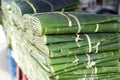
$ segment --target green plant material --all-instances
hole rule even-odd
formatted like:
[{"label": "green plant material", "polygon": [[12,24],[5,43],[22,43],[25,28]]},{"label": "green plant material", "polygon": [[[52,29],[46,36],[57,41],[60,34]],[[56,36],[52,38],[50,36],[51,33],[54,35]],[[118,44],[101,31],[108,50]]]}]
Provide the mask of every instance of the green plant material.
[{"label": "green plant material", "polygon": [[[66,13],[56,12],[51,12],[47,13],[33,14],[27,14],[23,16],[23,19],[25,24],[25,28],[32,32],[33,33],[37,35],[48,34],[57,34],[74,33],[87,33],[104,32],[120,32],[119,29],[120,31],[119,26],[120,23],[116,21],[120,19],[119,18],[120,16],[116,15],[96,14],[87,14],[75,12]],[[71,16],[72,14],[72,18]]]},{"label": "green plant material", "polygon": [[[12,55],[19,66],[21,68],[22,72],[26,74],[29,79],[30,80],[84,80],[82,79],[91,80],[119,80],[120,78],[119,76],[120,72],[120,65],[119,61],[120,57],[120,50],[119,52],[120,46],[120,23],[117,21],[120,20],[120,16],[118,15],[95,14],[83,12],[82,13],[76,12],[63,12],[66,11],[73,11],[77,8],[78,0],[71,0],[73,1],[67,0],[31,0],[2,0],[3,20],[4,30],[7,38],[10,42],[10,47],[12,47]],[[62,11],[60,12],[48,12],[49,11]],[[49,13],[37,13],[39,12],[47,12]],[[27,14],[25,13],[34,13],[32,14]],[[22,17],[23,14],[25,14],[24,16]]]},{"label": "green plant material", "polygon": [[[45,35],[41,36],[32,34],[29,32],[28,32],[24,34],[27,34],[23,36],[25,36],[25,38],[26,38],[30,41],[34,43],[42,44],[46,44],[57,43],[58,46],[60,42],[61,46],[60,44],[61,47],[62,44],[61,43],[74,42],[75,42],[76,38],[79,38],[78,42],[80,42],[88,39],[86,38],[85,34],[69,34],[55,35]],[[116,37],[119,37],[119,34],[115,33],[98,33],[96,34],[87,34],[90,38],[93,43],[96,39],[98,42],[99,38],[101,41],[103,39],[104,42],[104,39],[108,38],[109,39]],[[31,37],[32,35],[32,39]]]},{"label": "green plant material", "polygon": [[62,79],[66,80],[67,79],[71,79],[76,80],[82,78],[80,79],[87,78],[85,79],[90,78],[95,78],[93,79],[97,80],[105,78],[103,79],[107,78],[106,79],[113,77],[118,77],[119,75],[119,73],[109,73],[111,74],[107,73],[109,74],[95,74],[91,75],[93,74],[89,75],[86,74],[86,77],[85,74],[79,75],[70,75],[60,74],[58,77],[57,75],[58,79],[58,80],[62,80]]},{"label": "green plant material", "polygon": [[75,8],[76,10],[78,3],[79,5],[79,0],[71,0],[73,1],[65,0],[56,0],[58,1],[54,0],[2,0],[2,10],[6,18],[8,18],[7,20],[13,25],[16,27],[23,29],[24,25],[22,18],[22,15],[27,13],[31,14],[32,13],[49,12],[57,11],[58,10],[62,11],[63,8],[65,11],[69,11],[70,6],[71,8],[72,9],[70,10],[75,11]]},{"label": "green plant material", "polygon": [[81,63],[88,60],[88,56],[89,54],[90,60],[91,60],[104,58],[112,56],[119,56],[119,51],[111,51],[109,52],[105,52],[93,53],[87,54],[77,55],[70,56],[64,57],[62,57],[50,59],[52,65],[53,64],[60,64],[67,63],[71,63],[77,59],[75,58],[80,59],[77,61]]},{"label": "green plant material", "polygon": [[[78,8],[76,6],[79,2],[79,0],[70,1],[68,0],[56,0],[58,1],[54,0],[44,0],[46,1],[42,0],[35,0],[37,1],[31,0],[27,1],[23,0],[17,0],[19,1],[15,1],[18,6],[20,7],[22,14],[28,13],[32,13],[37,12],[37,13],[42,12],[49,12],[59,10],[61,10],[63,7],[66,12],[66,7],[68,11],[69,9],[69,7],[73,7],[73,9],[74,9]],[[32,6],[33,4],[33,8]]]},{"label": "green plant material", "polygon": [[[62,72],[69,72],[69,70],[71,70],[72,71],[71,68],[74,68],[74,71],[75,69],[81,69],[82,68],[90,67],[90,68],[94,66],[96,66],[96,67],[109,67],[109,66],[118,66],[119,61],[117,60],[110,61],[108,62],[108,61],[104,61],[104,62],[97,62],[97,60],[93,60],[93,61],[91,61],[91,63],[89,65],[87,64],[88,62],[84,62],[83,63],[81,62],[81,63],[76,63],[76,64],[75,63],[74,64],[73,63],[59,64],[58,65],[51,65],[51,67],[54,72],[55,73],[57,74]],[[107,58],[109,58],[108,56]],[[102,60],[103,60],[103,57]],[[92,64],[93,63],[93,64]],[[70,69],[69,68],[70,68]],[[64,71],[63,71],[64,70]]]},{"label": "green plant material", "polygon": [[0,24],[2,24],[2,11],[0,11]]},{"label": "green plant material", "polygon": [[[63,52],[57,52],[53,51],[55,52],[51,51],[50,53],[50,56],[51,58],[58,57],[66,56],[79,54],[90,53],[89,51],[89,47],[88,46],[84,46],[86,47],[77,48],[66,50],[61,51]],[[120,43],[118,42],[116,43],[108,44],[104,45],[100,45],[98,49],[98,52],[105,51],[109,51],[116,50],[120,49]],[[92,48],[92,51],[90,52],[96,52],[96,48]],[[95,45],[94,44],[94,46],[95,46]]]},{"label": "green plant material", "polygon": [[[80,68],[81,67],[85,67],[85,64],[80,65],[82,64],[79,65],[78,63],[78,66],[70,67],[58,72],[55,73],[58,74],[59,74],[71,71],[73,71]],[[119,56],[115,56],[113,57],[114,56],[106,58],[99,59],[92,61],[95,62],[97,64],[98,63],[105,62],[113,60],[119,59]],[[87,63],[87,62],[86,61],[86,63]]]},{"label": "green plant material", "polygon": [[[113,72],[117,73],[115,72],[120,72],[120,67],[96,67],[97,69],[98,70],[93,72],[97,74],[108,73],[115,73]],[[88,68],[90,69],[83,69],[75,70],[71,72],[65,73],[63,74],[91,74],[92,70],[92,68]]]}]

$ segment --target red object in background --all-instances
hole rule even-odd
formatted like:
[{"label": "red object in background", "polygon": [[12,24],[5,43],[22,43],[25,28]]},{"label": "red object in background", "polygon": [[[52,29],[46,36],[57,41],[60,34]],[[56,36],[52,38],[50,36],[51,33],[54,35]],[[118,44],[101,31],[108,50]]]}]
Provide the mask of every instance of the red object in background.
[{"label": "red object in background", "polygon": [[28,80],[28,79],[24,73],[22,73],[22,80]]},{"label": "red object in background", "polygon": [[22,80],[21,73],[22,73],[18,65],[16,65],[16,80]]},{"label": "red object in background", "polygon": [[102,0],[97,0],[97,2],[102,2]]},{"label": "red object in background", "polygon": [[98,5],[102,5],[103,1],[104,0],[96,0],[96,1]]},{"label": "red object in background", "polygon": [[24,73],[22,73],[22,72],[18,65],[16,65],[16,80],[28,80],[28,79]]}]

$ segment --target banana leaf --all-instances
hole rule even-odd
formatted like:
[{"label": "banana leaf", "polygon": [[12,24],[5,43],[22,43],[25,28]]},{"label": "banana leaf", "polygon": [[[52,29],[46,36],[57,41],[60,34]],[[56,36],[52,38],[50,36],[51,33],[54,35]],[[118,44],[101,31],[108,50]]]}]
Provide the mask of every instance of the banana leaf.
[{"label": "banana leaf", "polygon": [[[62,57],[50,59],[50,63],[54,65],[55,64],[61,64],[65,63],[63,64],[69,63],[73,63],[74,65],[76,64],[72,62],[75,61],[77,57],[79,60],[78,59],[78,64],[79,62],[82,63],[80,62],[84,63],[83,62],[88,60],[88,58],[87,54],[83,54],[81,55],[75,55],[64,57]],[[96,53],[92,53],[88,54],[90,58],[90,60],[99,59],[108,57],[113,56],[119,56],[119,51],[111,51],[109,52],[101,52],[94,54]]]},{"label": "banana leaf", "polygon": [[[120,72],[120,67],[96,67],[97,71],[96,70],[96,74],[109,73],[115,73]],[[75,70],[71,72],[65,73],[63,74],[91,74],[92,70],[93,69],[89,68],[87,69],[83,69]]]},{"label": "banana leaf", "polygon": [[[83,68],[85,68],[89,66],[89,67],[93,67],[94,66],[99,67],[108,67],[113,66],[111,67],[116,66],[118,66],[119,60],[115,60],[111,61],[107,62],[109,61],[99,62],[96,61],[98,60],[93,60],[95,61],[90,61],[92,62],[90,63],[95,62],[95,64],[93,64],[93,66],[90,65],[90,66],[86,64],[88,62],[79,63],[75,64],[69,63],[65,64],[51,65],[51,67],[55,74],[56,74],[60,73],[58,74],[62,73],[67,72],[78,69]],[[73,69],[70,68],[75,68]],[[107,58],[109,58],[108,56]],[[102,59],[103,61],[103,58]],[[71,66],[71,64],[72,64],[72,65]]]},{"label": "banana leaf", "polygon": [[[119,24],[120,24],[118,21],[120,16],[118,15],[114,15],[98,14],[87,14],[75,12],[71,12],[66,14],[66,13],[65,14],[60,12],[50,12],[48,13],[29,14],[25,14],[23,17],[23,20],[25,24],[25,30],[28,30],[37,35],[48,34],[57,34],[74,33],[87,33],[104,32],[120,32],[119,30],[120,30]],[[75,18],[72,17],[68,15],[67,14],[69,14],[75,17]]]},{"label": "banana leaf", "polygon": [[[26,32],[28,33],[25,32],[26,35],[24,35],[25,38],[34,43],[43,44],[48,44],[57,43],[58,46],[59,44],[60,43],[75,42],[75,39],[78,38],[79,38],[78,42],[83,41],[87,39],[85,35],[86,34],[69,34],[55,35],[43,35],[41,36],[32,34],[29,32],[30,33]],[[119,34],[115,33],[103,33],[95,34],[89,33],[91,34],[87,34],[90,38],[93,43],[94,41],[92,40],[103,39],[104,41],[104,37],[106,40],[106,38],[110,38],[110,39],[114,37],[119,37]],[[61,46],[63,44],[59,45]]]},{"label": "banana leaf", "polygon": [[[61,71],[56,72],[55,74],[59,74],[72,71],[79,69],[81,67],[85,67],[85,64],[81,64],[79,65],[78,63],[78,66],[70,67],[65,69]],[[102,62],[103,64],[105,62],[114,60],[119,59],[119,56],[111,56],[113,57],[109,57],[95,60],[93,62],[95,61],[97,65],[98,62],[98,64]],[[87,63],[86,61],[85,63]],[[119,65],[118,64],[118,66],[119,66]]]},{"label": "banana leaf", "polygon": [[67,79],[71,79],[76,80],[82,78],[80,79],[85,78],[87,78],[85,79],[90,78],[94,78],[94,80],[97,80],[105,78],[103,79],[107,78],[106,79],[110,78],[114,76],[114,77],[118,77],[120,73],[110,73],[108,74],[99,74],[87,75],[88,74],[84,75],[85,74],[81,75],[67,75],[61,74],[57,76],[58,78],[58,80],[62,80],[62,79],[66,80]]},{"label": "banana leaf", "polygon": [[[75,39],[74,37],[76,36],[72,35],[64,35],[64,39],[62,35],[54,35],[56,36],[51,35],[48,35],[49,40],[48,38],[47,40],[52,43],[54,42],[60,41],[58,42],[59,43],[45,45],[41,43],[34,42],[34,40],[33,38],[33,41],[32,41],[29,39],[28,40],[28,44],[29,42],[30,40],[31,42],[30,43],[35,46],[41,51],[49,56],[51,55],[50,53],[54,54],[54,52],[61,53],[57,55],[62,55],[62,53],[66,52],[72,49],[73,52],[73,50],[77,51],[74,49],[80,49],[81,51],[81,52],[86,49],[87,49],[86,51],[88,50],[89,53],[90,47],[89,43],[88,41],[84,34],[80,34],[80,38],[79,36],[80,41],[76,42],[75,43]],[[119,34],[106,34],[102,33],[104,34],[86,34],[89,35],[91,42],[91,47],[95,52],[100,51],[96,49],[99,49],[97,48],[103,45],[111,43],[116,43],[114,42],[118,43],[117,45],[119,45],[119,39]],[[44,40],[40,40],[40,42],[45,41],[45,43],[48,41],[46,41],[43,39]],[[53,42],[52,41],[52,36],[53,36]],[[64,42],[60,42],[61,41],[66,41]],[[115,47],[115,48],[119,49],[116,47]],[[86,53],[85,50],[84,53]],[[71,41],[73,41],[74,39],[74,42]],[[96,46],[98,47],[93,47]],[[78,53],[80,54],[79,51]],[[68,43],[67,41],[68,39]],[[38,40],[39,42],[39,39]]]},{"label": "banana leaf", "polygon": [[[72,49],[62,50],[62,52],[52,51],[48,54],[51,54],[49,56],[50,58],[59,57],[66,56],[79,54],[90,53],[89,51],[89,47],[85,46],[86,47],[76,48]],[[100,52],[103,51],[101,52],[105,51],[109,51],[116,50],[120,49],[120,43],[118,42],[116,43],[108,44],[104,45],[100,45],[98,49],[98,52]],[[93,47],[91,52],[96,52],[96,49],[94,48]],[[95,46],[95,45],[94,44],[94,46]]]},{"label": "banana leaf", "polygon": [[[18,0],[14,2],[20,7],[22,14],[28,13],[32,13],[37,12],[35,13],[44,12],[48,12],[55,11],[60,9],[65,8],[65,11],[67,6],[69,9],[69,6],[75,6],[74,9],[76,9],[76,5],[78,5],[79,1],[79,0],[70,1],[68,0],[56,0],[58,1],[54,0],[35,0],[37,1],[31,0],[26,1],[24,0]],[[33,8],[32,6],[33,4]]]}]

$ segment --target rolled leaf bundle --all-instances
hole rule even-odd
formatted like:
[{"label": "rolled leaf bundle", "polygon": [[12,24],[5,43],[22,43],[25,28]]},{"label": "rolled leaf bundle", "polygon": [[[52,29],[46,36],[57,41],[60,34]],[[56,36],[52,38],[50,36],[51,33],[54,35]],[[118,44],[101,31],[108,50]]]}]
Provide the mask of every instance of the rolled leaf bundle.
[{"label": "rolled leaf bundle", "polygon": [[[38,50],[34,48],[36,47],[33,45],[30,46],[30,43],[25,43],[27,44],[23,43],[26,44],[23,46],[26,46],[26,49],[32,49],[31,50],[31,52],[29,54],[38,61],[43,68],[48,72],[50,71],[51,72],[55,74],[58,74],[63,73],[69,71],[71,71],[75,69],[79,69],[81,66],[81,68],[86,66],[85,63],[87,63],[88,57],[87,55],[89,55],[91,61],[93,61],[99,66],[107,66],[114,66],[114,63],[116,67],[118,64],[118,60],[117,61],[117,63],[114,62],[115,59],[118,59],[119,59],[119,52],[117,51],[113,52],[109,52],[105,53],[106,52],[96,53],[92,53],[85,55],[87,54],[83,55],[85,54],[81,55],[69,56],[65,57],[55,58],[49,59],[49,57],[48,57],[44,54]],[[110,64],[110,65],[109,64],[109,62],[106,62],[111,60],[112,61],[113,59],[113,64],[111,61]],[[78,59],[78,62],[73,62],[77,59]],[[27,50],[29,51],[30,51],[30,50]],[[77,65],[75,64],[77,63]],[[46,68],[47,67],[49,68]]]},{"label": "rolled leaf bundle", "polygon": [[[39,67],[48,78],[48,80],[60,80],[64,79],[67,80],[71,79],[76,80],[82,78],[80,79],[84,78],[84,74],[80,73],[82,74],[72,74],[73,71],[81,70],[82,69],[84,71],[83,69],[86,68],[88,61],[89,63],[89,59],[90,56],[90,62],[89,66],[92,65],[91,67],[99,67],[97,68],[98,72],[98,77],[94,76],[95,80],[102,79],[107,79],[112,77],[99,76],[100,73],[100,75],[103,74],[107,74],[106,72],[109,72],[107,71],[110,69],[112,69],[110,73],[113,73],[114,72],[114,67],[115,69],[115,73],[117,73],[116,70],[119,72],[117,67],[116,69],[116,66],[119,66],[119,60],[118,60],[120,57],[119,51],[109,52],[94,53],[80,55],[70,56],[57,58],[53,58],[51,59],[45,55],[40,51],[33,45],[27,41],[25,41],[22,45],[21,49],[26,53],[32,57],[36,62],[37,60],[37,64],[38,64],[43,67]],[[65,78],[60,78],[59,75],[64,73],[64,76],[70,76],[71,77]],[[91,68],[87,68],[88,69],[84,69],[89,72],[90,72],[90,69],[92,73],[92,69]],[[105,73],[104,71],[103,73],[102,70],[103,69],[105,68],[108,68]],[[85,74],[89,76],[86,78],[90,78],[92,77],[88,75],[91,75],[91,73]],[[78,59],[77,58],[79,59],[78,62],[73,62]],[[37,76],[43,75],[42,74],[41,72],[40,75]],[[26,73],[29,75],[30,75],[30,73]],[[78,75],[79,75],[78,77],[74,77]],[[89,57],[88,57],[87,55],[89,55]],[[95,64],[92,63],[96,62],[95,63]],[[100,69],[101,72],[99,72]],[[74,75],[72,76],[69,75]],[[117,76],[112,76],[115,77]],[[94,73],[93,75],[95,75]],[[44,80],[44,78],[42,79]],[[112,71],[113,69],[113,72]]]},{"label": "rolled leaf bundle", "polygon": [[[103,79],[107,80],[110,79],[111,80],[111,78],[116,77],[120,76],[119,75],[119,72],[118,74],[114,73],[110,74],[109,73],[107,74],[94,74],[90,75],[86,74],[80,75],[72,75],[74,74],[70,75],[71,74],[68,75],[62,74],[59,76],[56,77],[60,79],[58,80],[63,80],[61,79],[68,80],[75,80],[82,79],[80,80],[85,79],[92,79],[96,80]],[[54,79],[53,78],[53,80],[54,80]]]},{"label": "rolled leaf bundle", "polygon": [[[57,45],[60,43],[75,42],[76,42],[77,38],[79,38],[78,41],[81,42],[86,40],[87,42],[87,39],[86,34],[66,34],[62,35],[64,34],[58,35],[43,35],[41,36],[28,33],[25,32],[26,35],[24,35],[25,38],[29,40],[29,41],[33,43],[44,44],[50,44],[55,43],[53,44],[57,43]],[[96,41],[100,42],[97,40],[106,41],[104,40],[108,38],[108,40],[111,39],[116,38],[114,37],[118,38],[119,36],[119,34],[114,33],[116,34],[112,33],[102,33],[98,34],[87,34],[91,40],[91,43],[92,41],[94,44],[95,41],[98,42]],[[74,44],[75,43],[71,44],[74,45]],[[62,46],[62,45],[63,44],[59,45]]]},{"label": "rolled leaf bundle", "polygon": [[[75,11],[77,8],[77,6],[79,2],[79,0],[71,0],[73,1],[65,0],[56,0],[58,1],[54,0],[8,0],[10,1],[6,0],[3,0],[2,3],[2,9],[5,15],[5,17],[9,18],[10,19],[8,20],[13,21],[13,23],[11,23],[17,27],[23,28],[23,26],[22,15],[28,13],[35,13],[46,12],[57,11],[57,10],[61,11],[63,9],[66,11]],[[12,17],[12,20],[10,20],[11,19]]]},{"label": "rolled leaf bundle", "polygon": [[[80,80],[84,79],[88,80],[90,79],[94,80],[105,79],[107,80],[112,79],[117,79],[120,72],[119,69],[119,62],[120,56],[119,52],[120,46],[119,21],[118,23],[119,17],[118,15],[110,15],[102,14],[102,15],[87,13],[67,12],[49,12],[51,13],[26,14],[23,16],[24,26],[24,34],[26,34],[22,37],[27,40],[24,43],[24,49],[28,51],[30,56],[36,60],[49,77],[49,80]],[[106,77],[104,74],[111,74]],[[109,76],[115,73],[117,75],[111,76]],[[96,75],[92,78],[91,75]],[[89,75],[87,77],[83,76],[85,75]]]},{"label": "rolled leaf bundle", "polygon": [[[55,40],[53,36],[53,40],[52,39],[52,36],[54,35],[48,35],[48,38],[51,38],[51,41],[53,41],[52,44],[45,45],[43,44],[34,43],[34,41],[32,42],[31,43],[35,46],[41,51],[48,56],[52,58],[57,57],[66,56],[80,54],[95,52],[96,53],[100,51],[101,53],[101,51],[105,51],[118,50],[120,47],[120,42],[119,44],[120,37],[119,39],[119,34],[86,34],[88,37],[89,35],[90,43],[87,37],[83,34],[80,34],[80,37],[79,37],[81,40],[77,42],[75,42],[74,35],[62,35],[66,38],[62,38],[61,40],[60,36],[61,38],[61,35],[56,36]],[[67,41],[63,42],[60,42],[56,43],[56,41],[60,41],[58,40],[65,41],[63,40],[68,40],[68,43]],[[97,39],[96,36],[99,36]],[[53,43],[54,41],[55,43],[53,45]],[[72,41],[69,41],[70,39]],[[47,39],[48,40],[49,42],[49,39]],[[59,38],[57,38],[58,36]],[[43,40],[45,40],[44,38]]]},{"label": "rolled leaf bundle", "polygon": [[27,29],[29,31],[37,35],[48,34],[58,34],[75,33],[87,33],[104,32],[120,32],[119,29],[120,31],[119,27],[120,28],[119,24],[120,24],[118,21],[120,17],[119,15],[114,15],[98,14],[87,14],[75,12],[69,12],[65,13],[59,12],[51,12],[47,13],[31,14],[27,14],[23,16],[23,18],[25,26],[25,30]]},{"label": "rolled leaf bundle", "polygon": [[[38,44],[33,41],[25,37],[27,36],[31,36],[26,33],[21,31],[22,32],[17,32],[17,28],[15,32],[22,35],[17,36],[19,35],[16,34],[15,40],[13,37],[12,39],[13,43],[17,43],[14,47],[15,51],[13,55],[15,58],[17,62],[22,69],[23,72],[27,75],[30,80],[37,80],[35,79],[42,80],[70,80],[87,79],[91,79],[95,80],[104,79],[108,80],[113,78],[114,79],[119,78],[119,76],[118,76],[120,72],[119,69],[119,61],[120,57],[119,46],[119,33],[104,33],[90,34],[86,34],[90,37],[92,48],[98,44],[99,42],[98,48],[98,52],[96,53],[92,52],[89,53],[85,51],[85,50],[89,51],[89,42],[87,38],[84,34],[79,34],[80,36],[80,40],[77,42],[75,42],[76,35],[74,34],[55,35],[44,35],[45,36],[46,36],[46,42],[44,43],[40,43]],[[77,48],[78,49],[78,53],[81,53],[82,51],[85,53],[79,54],[75,54],[64,56],[60,56],[62,51],[63,53],[63,54],[69,50],[74,53],[77,50],[72,50]],[[50,57],[51,53],[50,55],[51,52],[59,52],[59,53],[57,57]],[[47,52],[44,46],[48,47],[49,48],[48,53],[45,52]],[[32,66],[28,68],[24,65],[32,65]],[[78,43],[82,46],[79,47],[77,43]],[[17,42],[21,42],[20,41],[22,40],[21,44]],[[96,52],[97,48],[95,48],[95,52]],[[53,43],[52,40],[52,36],[53,36]],[[36,36],[40,37],[41,36],[35,35]],[[51,38],[50,40],[47,38]],[[87,75],[87,77],[84,76]],[[67,39],[68,36],[68,41]],[[20,40],[19,38],[20,36]],[[70,47],[69,45],[70,43]],[[24,59],[23,57],[24,55]],[[112,75],[113,73],[113,77]]]},{"label": "rolled leaf bundle", "polygon": [[[3,26],[5,27],[4,29],[7,34],[5,35],[8,37],[10,37],[15,34],[11,34],[13,33],[13,27],[17,27],[19,29],[23,28],[24,23],[23,25],[22,15],[26,13],[35,13],[42,12],[57,11],[62,11],[64,8],[64,11],[75,11],[77,8],[78,3],[79,5],[79,0],[70,1],[68,0],[56,0],[58,1],[54,0],[1,0],[2,6],[1,4],[2,11],[4,15],[4,17],[6,22],[4,23],[7,24]],[[8,42],[12,41],[9,39],[11,38],[6,38],[8,39]],[[1,13],[0,11],[0,14],[2,17]],[[1,24],[1,20],[0,22]],[[8,31],[7,29],[8,27]],[[9,43],[8,44],[9,46]]]},{"label": "rolled leaf bundle", "polygon": [[[31,43],[26,42],[28,43],[24,43],[26,47],[25,49],[28,50],[26,49],[31,49],[27,51],[31,51],[30,53],[32,57],[36,58],[34,59],[38,59],[37,60],[45,70],[48,70],[45,66],[45,65],[50,68],[49,69],[51,68],[52,72],[56,72],[57,70],[57,74],[60,73],[61,73],[61,71],[65,69],[66,71],[70,71],[69,70],[69,68],[73,70],[74,69],[76,69],[80,67],[85,67],[85,64],[83,63],[87,63],[88,55],[91,61],[93,60],[94,62],[94,59],[96,63],[100,63],[101,61],[104,62],[110,60],[119,59],[119,54],[118,50],[117,52],[108,52],[94,53],[79,55],[68,56],[66,57],[53,58],[49,60],[49,57],[42,52],[36,49],[35,50],[35,46],[30,44]],[[78,66],[76,66],[75,68],[76,62]],[[77,60],[79,61],[75,62],[77,58]],[[108,58],[108,60],[106,59],[103,58]],[[66,69],[67,68],[68,68],[68,70]],[[59,70],[60,72],[58,72]]]}]

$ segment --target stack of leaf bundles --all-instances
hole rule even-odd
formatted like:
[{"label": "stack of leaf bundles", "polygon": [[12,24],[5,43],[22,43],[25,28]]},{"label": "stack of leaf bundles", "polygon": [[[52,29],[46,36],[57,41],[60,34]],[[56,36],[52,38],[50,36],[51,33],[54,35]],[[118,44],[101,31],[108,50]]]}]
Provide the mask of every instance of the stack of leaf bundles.
[{"label": "stack of leaf bundles", "polygon": [[0,20],[0,24],[3,20],[3,28],[6,34],[8,45],[8,47],[10,43],[11,45],[11,36],[15,35],[14,34],[14,30],[16,32],[15,30],[20,30],[22,29],[24,24],[23,23],[22,19],[22,15],[28,13],[37,13],[44,12],[59,11],[63,11],[61,10],[68,11],[74,11],[76,10],[79,3],[79,0],[1,0],[1,1],[0,5],[2,2],[1,9],[2,7],[2,11],[1,13],[0,11],[0,16],[2,16],[2,14],[1,14],[3,11],[3,19]]},{"label": "stack of leaf bundles", "polygon": [[99,14],[83,13],[73,12],[48,12],[50,13],[30,14],[26,14],[23,16],[24,26],[24,37],[22,38],[27,39],[25,44],[24,42],[24,46],[27,49],[23,49],[23,52],[27,50],[29,50],[27,52],[36,60],[41,67],[40,67],[43,71],[44,74],[48,75],[49,79],[52,80],[97,80],[102,79],[111,80],[109,79],[115,80],[120,79],[119,75],[120,69],[119,65],[120,53],[119,48],[120,50],[120,33],[119,35],[120,29],[120,24],[118,21],[120,18],[120,16],[117,15]]},{"label": "stack of leaf bundles", "polygon": [[8,17],[8,19],[11,23],[11,24],[21,28],[22,27],[23,27],[22,19],[22,15],[28,13],[34,13],[49,12],[58,11],[62,11],[62,9],[65,11],[74,11],[76,10],[79,3],[79,0],[2,0],[2,9],[4,14],[7,19]]}]

